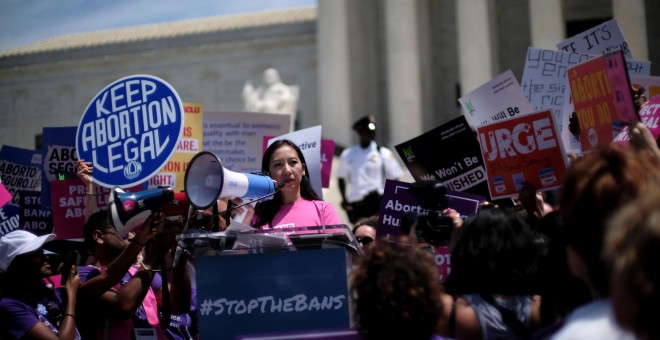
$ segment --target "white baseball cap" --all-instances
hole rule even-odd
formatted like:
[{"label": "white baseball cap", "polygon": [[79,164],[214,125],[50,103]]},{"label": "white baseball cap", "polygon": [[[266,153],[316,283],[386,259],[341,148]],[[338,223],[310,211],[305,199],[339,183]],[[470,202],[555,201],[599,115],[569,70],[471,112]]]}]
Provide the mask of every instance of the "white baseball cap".
[{"label": "white baseball cap", "polygon": [[42,247],[46,243],[55,239],[57,235],[53,234],[38,236],[27,231],[18,229],[20,230],[15,230],[1,237],[0,238],[0,273],[5,272],[16,257],[20,255],[32,252]]}]

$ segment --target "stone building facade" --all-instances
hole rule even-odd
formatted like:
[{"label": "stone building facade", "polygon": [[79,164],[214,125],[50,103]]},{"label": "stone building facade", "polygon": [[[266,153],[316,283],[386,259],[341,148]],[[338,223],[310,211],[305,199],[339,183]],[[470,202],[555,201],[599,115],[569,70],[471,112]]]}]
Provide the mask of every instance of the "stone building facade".
[{"label": "stone building facade", "polygon": [[521,78],[527,46],[553,49],[557,42],[608,19],[617,18],[636,58],[653,61],[652,74],[657,75],[660,61],[660,26],[654,20],[660,16],[660,2],[654,0],[361,0],[320,0],[316,7],[197,19],[61,36],[0,53],[0,144],[34,149],[36,137],[44,126],[76,126],[84,110],[96,93],[115,80],[131,74],[152,74],[172,84],[184,101],[202,103],[206,111],[242,111],[241,89],[247,79],[259,84],[263,70],[272,66],[279,71],[284,83],[300,85],[297,126],[301,128],[322,124],[324,138],[334,138],[341,147],[353,144],[357,138],[349,128],[356,117],[374,113],[380,121],[378,141],[389,146],[405,141],[460,115],[457,98],[508,69]]}]

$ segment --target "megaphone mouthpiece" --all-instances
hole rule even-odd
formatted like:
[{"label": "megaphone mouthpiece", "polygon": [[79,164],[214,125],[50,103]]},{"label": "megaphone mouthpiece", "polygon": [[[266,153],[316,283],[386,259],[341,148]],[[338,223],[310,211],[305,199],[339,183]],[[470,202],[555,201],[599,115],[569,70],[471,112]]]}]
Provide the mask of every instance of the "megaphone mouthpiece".
[{"label": "megaphone mouthpiece", "polygon": [[163,208],[174,200],[175,195],[171,187],[161,187],[138,192],[125,192],[119,188],[115,188],[112,193],[111,198],[108,204],[108,215],[111,223],[123,238],[133,229],[141,225],[151,213],[153,211]]}]

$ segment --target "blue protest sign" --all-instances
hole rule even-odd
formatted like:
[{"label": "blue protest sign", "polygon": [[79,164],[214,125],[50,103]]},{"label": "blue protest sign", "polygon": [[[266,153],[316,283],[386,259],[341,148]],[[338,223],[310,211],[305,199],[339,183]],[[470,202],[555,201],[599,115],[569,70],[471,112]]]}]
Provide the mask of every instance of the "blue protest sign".
[{"label": "blue protest sign", "polygon": [[344,249],[332,249],[308,250],[299,251],[199,257],[196,265],[197,299],[200,334],[202,338],[225,339],[235,339],[238,335],[319,329],[346,329],[350,327],[346,254]]},{"label": "blue protest sign", "polygon": [[79,158],[93,163],[94,169],[93,180],[100,185],[108,187],[124,187],[133,186],[145,181],[160,170],[176,150],[184,125],[184,117],[183,104],[174,88],[162,79],[148,75],[134,75],[117,80],[106,87],[93,98],[83,114],[76,135],[76,148]]}]

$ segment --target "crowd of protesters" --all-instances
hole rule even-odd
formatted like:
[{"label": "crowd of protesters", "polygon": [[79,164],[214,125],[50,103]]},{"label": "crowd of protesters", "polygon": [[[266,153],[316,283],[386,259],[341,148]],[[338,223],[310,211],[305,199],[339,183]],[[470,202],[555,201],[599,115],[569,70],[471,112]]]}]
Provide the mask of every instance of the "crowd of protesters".
[{"label": "crowd of protesters", "polygon": [[[423,244],[413,224],[410,234],[397,239],[377,237],[378,215],[355,220],[352,230],[364,252],[350,273],[350,291],[353,301],[355,325],[364,339],[433,339],[568,339],[587,338],[610,339],[659,338],[660,330],[655,311],[660,300],[660,272],[654,264],[660,249],[660,148],[649,131],[641,122],[630,125],[630,144],[611,144],[572,159],[561,187],[556,206],[552,206],[527,182],[517,201],[520,211],[485,202],[477,213],[462,221],[452,208],[442,212],[450,218],[454,228],[448,241],[451,253],[451,273],[442,284],[431,251],[437,244]],[[89,199],[83,240],[87,251],[81,263],[60,269],[64,274],[60,285],[53,285],[52,277],[60,268],[52,268],[43,246],[55,238],[53,234],[38,236],[22,230],[12,231],[0,239],[0,339],[57,339],[196,339],[194,266],[186,255],[175,257],[176,235],[182,231],[184,222],[166,219],[161,212],[153,213],[129,235],[120,235],[104,213]],[[273,199],[248,209],[245,221],[256,228],[279,228],[289,226],[342,224],[331,203],[322,201],[312,188],[304,156],[295,143],[285,140],[271,144],[264,156],[261,168],[282,186]],[[90,192],[93,188],[91,162],[78,161],[76,170]]]}]

